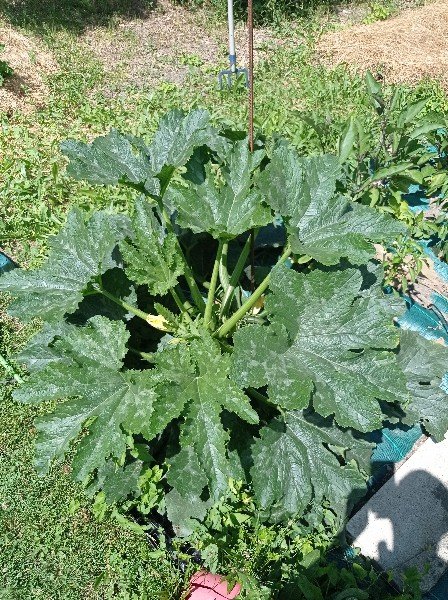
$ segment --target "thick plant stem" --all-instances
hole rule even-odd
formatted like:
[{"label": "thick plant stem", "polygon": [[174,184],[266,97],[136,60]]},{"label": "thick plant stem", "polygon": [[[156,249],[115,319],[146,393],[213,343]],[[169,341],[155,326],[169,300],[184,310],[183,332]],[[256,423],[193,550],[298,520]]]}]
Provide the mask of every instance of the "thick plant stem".
[{"label": "thick plant stem", "polygon": [[279,406],[269,400],[269,398],[254,388],[251,387],[246,389],[246,393],[253,398],[267,405],[275,408],[279,410],[280,410]]},{"label": "thick plant stem", "polygon": [[[242,250],[234,270],[230,278],[229,285],[224,295],[222,302],[220,313],[223,315],[225,314],[232,300],[234,293],[242,272],[244,268],[251,249],[251,238],[249,237],[246,242]],[[255,230],[255,237],[258,231],[259,230]]]},{"label": "thick plant stem", "polygon": [[135,349],[129,346],[128,347],[128,351],[137,356],[138,356],[151,363],[151,364],[154,363],[154,353],[148,353],[141,351]]},{"label": "thick plant stem", "polygon": [[177,306],[181,312],[181,314],[185,315],[187,321],[191,323],[192,321],[187,309],[181,299],[177,293],[175,289],[171,288],[170,292]]},{"label": "thick plant stem", "polygon": [[[182,257],[184,268],[184,276],[191,293],[194,302],[199,310],[204,314],[205,308],[205,304],[192,272],[187,262],[177,236],[176,237],[176,244],[179,252]],[[168,231],[174,233],[174,230],[169,216],[160,199],[158,202],[158,206]]]},{"label": "thick plant stem", "polygon": [[[269,286],[271,274],[269,273],[260,285],[242,306],[216,331],[214,335],[219,338],[226,337],[235,326],[256,303]],[[277,264],[283,263],[289,256],[291,252],[290,246],[288,245],[279,259]]]},{"label": "thick plant stem", "polygon": [[148,323],[148,319],[152,316],[139,309],[132,306],[131,305],[103,289],[97,290],[103,295],[108,298],[115,303],[134,315],[139,317]]},{"label": "thick plant stem", "polygon": [[23,383],[23,379],[22,378],[14,369],[2,355],[0,353],[0,364],[6,372],[10,374],[17,383],[21,384]]},{"label": "thick plant stem", "polygon": [[[175,168],[171,167],[168,171],[165,172],[159,196],[153,195],[147,192],[143,186],[143,190],[141,187],[136,188],[157,203],[164,222],[169,232],[174,232],[170,217],[165,208],[162,199],[168,187],[175,172]],[[205,304],[192,272],[188,264],[176,235],[176,239],[178,250],[182,258],[184,266],[184,275],[191,293],[194,302],[199,310],[204,314]]]},{"label": "thick plant stem", "polygon": [[[197,307],[201,312],[205,312],[205,306],[206,306],[196,282],[192,272],[184,256],[184,276],[186,280],[192,296],[193,300]],[[178,244],[178,245],[183,257],[183,252],[181,248],[179,242]]]},{"label": "thick plant stem", "polygon": [[184,294],[180,286],[175,286],[177,287],[173,289],[180,300],[184,308],[190,315],[194,308],[190,302],[186,299]]},{"label": "thick plant stem", "polygon": [[204,315],[204,323],[206,328],[209,329],[211,324],[212,318],[212,310],[215,299],[215,293],[218,279],[219,271],[219,266],[221,261],[221,257],[224,245],[224,242],[220,240],[219,243],[214,265],[208,293],[207,302]]},{"label": "thick plant stem", "polygon": [[219,277],[222,287],[225,293],[229,285],[229,279],[227,263],[228,249],[229,244],[226,241],[223,245],[219,267]]},{"label": "thick plant stem", "polygon": [[[149,193],[145,189],[137,188],[141,192],[142,192],[156,202],[159,208],[161,216],[169,232],[174,232],[170,217],[163,204],[163,197],[170,183],[176,169],[172,167],[169,171],[164,174],[164,179],[159,196],[155,196]],[[184,275],[191,293],[194,302],[199,310],[203,313],[205,309],[205,304],[195,280],[192,272],[187,262],[179,242],[176,235],[177,247],[184,264]]]}]

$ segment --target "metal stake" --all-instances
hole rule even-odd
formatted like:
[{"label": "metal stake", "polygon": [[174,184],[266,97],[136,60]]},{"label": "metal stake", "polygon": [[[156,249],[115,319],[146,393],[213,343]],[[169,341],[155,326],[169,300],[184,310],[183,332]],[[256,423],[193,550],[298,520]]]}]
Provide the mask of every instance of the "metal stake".
[{"label": "metal stake", "polygon": [[[249,48],[249,148],[252,153],[254,150],[254,36],[253,5],[253,0],[248,0],[248,26]],[[250,258],[251,262],[250,275],[251,292],[253,293],[255,289],[255,236],[253,228],[250,233]]]}]

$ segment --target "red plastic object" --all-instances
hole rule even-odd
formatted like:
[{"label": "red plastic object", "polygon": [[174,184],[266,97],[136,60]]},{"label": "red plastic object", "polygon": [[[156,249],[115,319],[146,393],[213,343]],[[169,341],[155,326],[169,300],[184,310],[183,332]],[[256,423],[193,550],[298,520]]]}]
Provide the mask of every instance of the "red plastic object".
[{"label": "red plastic object", "polygon": [[228,592],[227,581],[222,578],[222,576],[212,574],[207,572],[202,571],[197,573],[190,579],[190,590],[186,600],[231,600],[237,597],[241,590],[241,586],[238,582],[231,591]]}]

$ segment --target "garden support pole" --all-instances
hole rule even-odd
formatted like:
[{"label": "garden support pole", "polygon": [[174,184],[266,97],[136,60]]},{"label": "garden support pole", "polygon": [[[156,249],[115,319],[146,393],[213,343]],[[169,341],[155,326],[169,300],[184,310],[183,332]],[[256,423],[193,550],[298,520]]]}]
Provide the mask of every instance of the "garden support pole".
[{"label": "garden support pole", "polygon": [[236,51],[235,47],[234,26],[234,13],[233,0],[228,0],[228,18],[229,40],[229,58],[230,70],[234,75],[236,72]]},{"label": "garden support pole", "polygon": [[[254,152],[254,33],[253,28],[254,24],[253,15],[253,0],[248,0],[248,26],[249,48],[249,143],[250,151]],[[255,234],[253,228],[250,232],[250,254],[251,258],[250,273],[251,292],[253,293],[255,289]]]}]

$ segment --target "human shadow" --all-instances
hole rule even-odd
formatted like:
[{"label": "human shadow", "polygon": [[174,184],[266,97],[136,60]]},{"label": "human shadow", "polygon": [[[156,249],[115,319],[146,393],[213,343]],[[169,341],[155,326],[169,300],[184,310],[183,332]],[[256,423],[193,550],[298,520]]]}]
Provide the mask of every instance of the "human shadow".
[{"label": "human shadow", "polygon": [[[398,589],[402,588],[408,570],[419,571],[421,592],[427,593],[437,584],[448,567],[448,492],[446,476],[443,478],[443,470],[447,471],[448,465],[446,459],[447,443],[436,444],[429,439],[416,453],[381,486],[368,500],[355,508],[355,513],[349,521],[346,530],[348,539],[355,547],[359,547],[364,556],[372,559],[381,570],[391,573]],[[429,595],[424,598],[448,599],[448,577],[446,583],[438,588],[444,588],[444,595]]]},{"label": "human shadow", "polygon": [[18,0],[14,2],[10,0],[0,0],[0,13],[11,25],[31,29],[39,33],[47,31],[68,30],[79,34],[89,27],[99,25],[107,25],[116,18],[131,18],[146,17],[156,6],[158,0],[62,0]]}]

